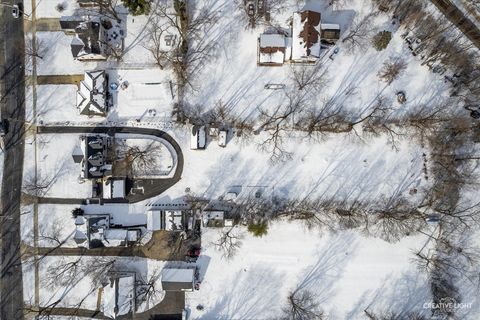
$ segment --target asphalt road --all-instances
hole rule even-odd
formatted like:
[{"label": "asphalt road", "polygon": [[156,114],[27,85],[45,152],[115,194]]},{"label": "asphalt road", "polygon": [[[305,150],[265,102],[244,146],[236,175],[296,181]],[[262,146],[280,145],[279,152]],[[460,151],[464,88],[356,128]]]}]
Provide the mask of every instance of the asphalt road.
[{"label": "asphalt road", "polygon": [[9,130],[4,139],[4,165],[1,195],[0,240],[1,259],[0,264],[0,319],[23,319],[23,291],[20,249],[20,204],[24,149],[23,141],[24,137],[25,104],[24,69],[24,27],[22,18],[13,18],[12,9],[13,0],[3,0],[0,9],[0,83],[1,91],[0,106],[2,119],[9,119]]}]

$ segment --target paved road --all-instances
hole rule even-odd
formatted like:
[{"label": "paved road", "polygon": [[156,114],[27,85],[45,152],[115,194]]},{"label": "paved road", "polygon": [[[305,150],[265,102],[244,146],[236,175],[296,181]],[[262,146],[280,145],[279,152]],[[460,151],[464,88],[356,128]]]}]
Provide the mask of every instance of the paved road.
[{"label": "paved road", "polygon": [[[142,128],[134,127],[77,127],[69,126],[65,127],[49,126],[37,126],[38,133],[56,133],[60,134],[65,133],[102,133],[106,134],[125,133],[148,135],[150,135],[165,139],[167,141],[172,145],[177,154],[177,164],[175,172],[172,178],[162,179],[141,179],[144,190],[144,194],[128,195],[126,200],[130,203],[138,202],[159,195],[177,183],[181,178],[184,162],[183,154],[179,145],[172,137],[165,132],[157,129]],[[54,202],[60,199],[51,199],[54,201],[49,201],[50,198],[43,198],[38,202],[45,203],[56,203]],[[104,203],[118,202],[119,201],[103,200]],[[73,204],[78,204],[78,199],[73,199]],[[71,199],[66,199],[64,203],[68,203]]]},{"label": "paved road", "polygon": [[20,205],[24,148],[23,142],[24,138],[25,100],[24,73],[24,27],[22,18],[12,18],[11,9],[12,0],[1,0],[5,5],[0,6],[0,66],[1,96],[0,100],[1,118],[9,120],[9,131],[5,137],[4,144],[4,166],[1,196],[0,239],[1,243],[0,280],[0,319],[23,319],[23,291],[20,249]]},{"label": "paved road", "polygon": [[473,22],[466,17],[463,12],[459,9],[449,0],[430,0],[455,26],[461,30],[470,41],[478,48],[480,48],[480,31]]}]

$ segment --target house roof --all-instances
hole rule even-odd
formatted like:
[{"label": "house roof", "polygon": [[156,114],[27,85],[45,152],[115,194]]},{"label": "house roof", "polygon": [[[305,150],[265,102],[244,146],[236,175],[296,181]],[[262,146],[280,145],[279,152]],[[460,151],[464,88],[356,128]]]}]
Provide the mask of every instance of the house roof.
[{"label": "house roof", "polygon": [[104,115],[107,111],[107,101],[106,97],[107,93],[106,76],[104,70],[100,70],[96,71],[85,72],[84,80],[80,81],[79,88],[77,92],[77,107],[79,110],[80,114],[89,115]]},{"label": "house roof", "polygon": [[102,49],[100,41],[100,36],[101,26],[99,22],[95,21],[88,21],[80,23],[75,29],[75,32],[78,38],[83,42],[84,46],[82,55],[87,54],[102,54]]},{"label": "house roof", "polygon": [[[82,144],[84,151],[85,157],[83,163],[83,176],[88,179],[98,177],[107,176],[111,175],[112,164],[106,163],[106,147],[104,147],[108,142],[108,138],[103,136],[97,135],[92,136],[87,136],[83,137]],[[101,140],[101,147],[98,146]]]},{"label": "house roof", "polygon": [[79,53],[82,51],[85,46],[85,45],[81,39],[77,37],[73,37],[72,41],[71,42],[71,48],[72,54],[74,58],[78,57]]},{"label": "house roof", "polygon": [[285,47],[285,36],[281,34],[261,34],[260,37],[260,48],[275,47]]},{"label": "house roof", "polygon": [[307,10],[308,11],[295,12],[293,15],[292,38],[292,59],[295,60],[312,57],[317,58],[320,56],[320,26],[321,16],[319,12]]},{"label": "house roof", "polygon": [[336,24],[321,24],[321,36],[322,40],[338,40],[340,37],[340,25]]},{"label": "house roof", "polygon": [[195,273],[194,269],[166,268],[162,270],[162,286],[163,290],[168,291],[176,291],[189,290],[193,290]]}]

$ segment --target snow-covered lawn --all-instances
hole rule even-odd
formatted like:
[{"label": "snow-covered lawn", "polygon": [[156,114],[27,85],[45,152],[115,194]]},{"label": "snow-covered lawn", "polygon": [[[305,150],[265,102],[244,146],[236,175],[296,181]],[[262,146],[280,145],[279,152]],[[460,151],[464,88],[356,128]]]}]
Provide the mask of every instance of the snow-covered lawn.
[{"label": "snow-covered lawn", "polygon": [[[55,0],[36,0],[35,13],[37,18],[61,18],[59,17],[73,14],[75,10],[79,8],[77,1]],[[32,1],[24,1],[24,10],[26,14],[31,15],[32,11]],[[59,11],[57,8],[58,5],[62,5],[63,9]]]},{"label": "snow-covered lawn", "polygon": [[[247,142],[234,137],[225,148],[219,147],[214,140],[209,143],[206,150],[189,150],[189,132],[177,130],[169,133],[181,144],[184,159],[183,178],[167,192],[171,196],[182,196],[187,187],[194,193],[211,199],[226,193],[231,186],[264,186],[273,189],[278,196],[292,199],[315,198],[334,198],[338,200],[380,201],[390,197],[402,196],[415,202],[423,197],[422,189],[430,184],[424,180],[422,172],[423,161],[422,154],[427,151],[406,138],[400,142],[398,152],[388,143],[387,135],[362,141],[352,135],[336,134],[318,142],[306,139],[292,137],[285,145],[285,149],[293,153],[292,160],[273,164],[269,160],[270,155],[258,150],[257,143],[266,137],[256,136]],[[418,190],[417,196],[408,194],[413,187]]]},{"label": "snow-covered lawn", "polygon": [[169,178],[174,174],[177,163],[177,156],[173,147],[169,142],[164,139],[151,136],[116,134],[117,154],[129,155],[132,159],[132,172],[134,176],[138,178],[142,177],[147,178]]},{"label": "snow-covered lawn", "polygon": [[[37,185],[42,187],[40,191],[44,197],[73,198],[77,198],[81,199],[91,196],[91,184],[87,181],[83,183],[79,183],[79,178],[82,169],[81,164],[75,163],[71,155],[74,149],[80,145],[80,134],[39,134],[37,143],[38,148],[37,159],[38,170],[37,175],[38,183]],[[34,145],[29,137],[26,142],[25,147],[25,153],[31,156],[25,157],[24,168],[24,184],[31,185],[32,179],[35,173],[34,168]]]},{"label": "snow-covered lawn", "polygon": [[[288,293],[298,287],[312,292],[329,319],[363,319],[365,309],[380,311],[403,311],[408,310],[424,312],[423,304],[430,301],[429,286],[425,275],[418,272],[411,260],[413,256],[412,250],[422,247],[427,240],[426,236],[408,237],[393,245],[374,238],[365,238],[355,232],[344,231],[336,234],[322,233],[304,228],[300,223],[279,221],[270,224],[267,235],[261,238],[256,238],[244,230],[241,247],[232,260],[223,260],[221,254],[212,243],[218,239],[220,231],[211,229],[202,234],[203,255],[198,262],[207,270],[200,289],[193,293],[187,293],[187,304],[192,313],[192,319],[277,319],[286,305]],[[205,306],[203,311],[195,310],[198,304]]]}]

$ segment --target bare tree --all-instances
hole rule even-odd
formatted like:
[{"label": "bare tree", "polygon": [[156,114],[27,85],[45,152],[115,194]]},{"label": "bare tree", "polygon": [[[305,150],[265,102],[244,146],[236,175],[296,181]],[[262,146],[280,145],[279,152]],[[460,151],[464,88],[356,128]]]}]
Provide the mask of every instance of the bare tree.
[{"label": "bare tree", "polygon": [[293,64],[291,66],[291,77],[295,85],[296,89],[301,90],[311,90],[318,91],[328,82],[327,75],[327,69],[322,67],[323,66],[319,63],[312,66],[308,65],[302,65],[298,66]]},{"label": "bare tree", "polygon": [[305,289],[300,289],[298,288],[289,294],[287,301],[287,306],[283,310],[283,314],[282,318],[290,320],[318,320],[327,319],[320,307],[318,302],[317,302],[313,293]]},{"label": "bare tree", "polygon": [[160,270],[157,269],[152,272],[151,276],[147,279],[142,278],[137,281],[137,285],[138,291],[136,299],[137,299],[137,304],[144,302],[147,304],[147,308],[153,306],[157,304],[160,298],[163,291],[158,284],[161,275]]},{"label": "bare tree", "polygon": [[240,249],[242,236],[238,232],[235,226],[229,228],[225,228],[221,233],[220,237],[217,241],[213,243],[222,253],[224,258],[229,259],[233,258],[239,248]]},{"label": "bare tree", "polygon": [[378,74],[379,78],[386,82],[389,85],[403,73],[407,67],[407,65],[405,61],[401,58],[399,57],[395,57],[397,58],[390,58],[388,61],[384,62],[382,69],[380,70]]},{"label": "bare tree", "polygon": [[162,155],[165,147],[159,141],[153,140],[145,144],[125,144],[120,146],[123,150],[120,154],[119,152],[118,158],[125,163],[128,173],[133,176],[141,176],[150,175],[157,170],[162,160]]},{"label": "bare tree", "polygon": [[347,50],[354,52],[358,48],[362,49],[366,49],[367,44],[369,43],[373,34],[374,30],[372,27],[373,21],[378,14],[377,12],[372,12],[361,18],[359,17],[355,17],[349,29],[345,35],[342,39],[342,44],[343,42],[347,46]]},{"label": "bare tree", "polygon": [[58,176],[55,175],[45,174],[42,172],[38,173],[36,177],[34,171],[32,171],[27,173],[22,186],[24,192],[35,197],[43,197],[48,192],[51,187],[55,182]]},{"label": "bare tree", "polygon": [[260,110],[261,118],[263,123],[258,131],[265,130],[268,132],[268,137],[263,142],[259,144],[259,149],[270,154],[270,159],[273,163],[291,160],[292,154],[285,149],[284,142],[285,135],[293,129],[295,121],[295,116],[299,114],[304,109],[305,103],[305,94],[295,93],[287,94],[287,103],[280,106],[272,112],[264,110]]}]

